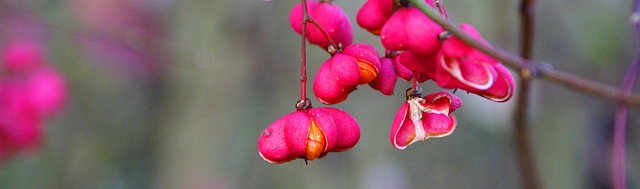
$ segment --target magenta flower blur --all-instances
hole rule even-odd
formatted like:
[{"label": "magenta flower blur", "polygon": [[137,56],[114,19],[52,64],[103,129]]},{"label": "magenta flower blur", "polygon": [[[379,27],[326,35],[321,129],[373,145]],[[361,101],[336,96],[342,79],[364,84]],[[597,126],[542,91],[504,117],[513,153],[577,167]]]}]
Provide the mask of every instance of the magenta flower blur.
[{"label": "magenta flower blur", "polygon": [[27,101],[29,95],[20,81],[14,80],[3,80],[0,84],[0,162],[4,161],[16,152],[35,149],[39,146],[41,139],[41,134],[42,130],[41,125],[41,116],[38,115],[36,108]]},{"label": "magenta flower blur", "polygon": [[41,66],[43,59],[41,49],[37,46],[32,43],[28,42],[24,42],[20,41],[9,44],[4,48],[2,54],[3,54],[2,58],[4,63],[2,64],[4,69],[7,72],[19,72],[30,71]]},{"label": "magenta flower blur", "polygon": [[456,126],[456,121],[455,117],[452,113],[462,105],[462,103],[459,98],[447,92],[442,91],[436,93],[430,94],[423,98],[416,96],[409,95],[407,100],[399,109],[393,121],[390,133],[390,141],[393,146],[398,149],[404,149],[411,144],[418,141],[424,141],[431,137],[442,137],[450,135],[454,130]]},{"label": "magenta flower blur", "polygon": [[38,111],[43,116],[49,116],[54,115],[63,109],[68,99],[66,80],[62,75],[52,68],[47,67],[43,67],[36,70],[27,77],[25,85],[29,101]]},{"label": "magenta flower blur", "polygon": [[63,76],[54,69],[48,65],[44,58],[43,51],[39,45],[35,43],[25,42],[14,42],[9,44],[2,50],[2,59],[1,66],[5,72],[0,79],[0,161],[8,158],[13,154],[22,151],[36,148],[39,146],[42,136],[43,121],[47,118],[61,111],[66,103],[68,99],[66,82]]},{"label": "magenta flower blur", "polygon": [[287,115],[277,120],[265,129],[258,141],[258,150],[261,157],[266,161],[272,163],[283,163],[299,158],[307,160],[312,160],[324,157],[327,153],[344,151],[352,148],[358,141],[360,137],[360,129],[355,119],[345,111],[338,109],[326,107],[327,108],[312,108],[304,110],[298,110]]}]

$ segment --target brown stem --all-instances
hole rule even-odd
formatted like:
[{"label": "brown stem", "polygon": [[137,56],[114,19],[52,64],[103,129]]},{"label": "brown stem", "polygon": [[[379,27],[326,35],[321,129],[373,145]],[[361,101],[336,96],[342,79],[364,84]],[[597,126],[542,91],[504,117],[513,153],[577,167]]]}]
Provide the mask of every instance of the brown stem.
[{"label": "brown stem", "polygon": [[501,61],[506,65],[512,68],[520,70],[524,69],[536,76],[543,76],[547,79],[555,82],[565,87],[596,96],[605,98],[637,107],[640,107],[640,95],[636,94],[626,95],[620,89],[594,81],[589,80],[567,73],[553,69],[547,63],[531,61],[509,53],[501,49],[492,47],[479,41],[467,34],[450,21],[440,16],[438,12],[433,10],[425,2],[418,0],[409,0],[427,16],[457,37],[471,46]]},{"label": "brown stem", "polygon": [[323,33],[324,37],[336,48],[340,47],[332,40],[328,34],[308,13],[307,4],[306,0],[301,0],[302,10],[302,17],[301,40],[301,61],[300,91],[300,100],[296,104],[296,109],[300,110],[305,109],[311,108],[311,103],[307,96],[306,92],[307,86],[306,87],[307,82],[306,57],[306,34],[307,24],[310,23],[312,24]]},{"label": "brown stem", "polygon": [[531,136],[529,131],[530,125],[528,121],[528,113],[531,88],[531,79],[521,79],[518,93],[519,97],[517,101],[517,109],[514,115],[515,121],[514,136],[513,134],[516,146],[520,175],[525,189],[536,189],[541,188],[541,180],[538,174],[535,157],[531,143]]},{"label": "brown stem", "polygon": [[522,0],[520,5],[521,27],[521,40],[522,44],[521,49],[521,56],[525,59],[531,59],[533,56],[533,46],[535,27],[535,0]]},{"label": "brown stem", "polygon": [[412,88],[415,89],[417,88],[418,82],[420,75],[421,74],[415,74],[414,72],[414,77],[412,81]]},{"label": "brown stem", "polygon": [[[616,109],[613,132],[614,135],[613,140],[613,150],[611,172],[613,187],[617,189],[626,189],[626,137],[628,110],[628,106],[623,103],[619,103]],[[631,95],[634,86],[640,71],[640,0],[636,0],[634,9],[631,15],[631,19],[635,32],[636,48],[638,48],[635,61],[629,65],[624,77],[622,85],[622,90],[625,95]]]},{"label": "brown stem", "polygon": [[[623,103],[619,103],[615,113],[614,128],[612,168],[612,179],[614,188],[618,189],[622,189],[626,188],[626,142],[625,144],[628,112],[628,106]],[[622,86],[625,93],[630,95],[640,70],[640,58],[637,57],[635,61],[629,66],[624,78]]]},{"label": "brown stem", "polygon": [[[532,79],[532,75],[528,69],[522,69],[519,74],[520,78],[517,102],[516,103],[517,108],[514,117],[514,124],[515,128],[513,137],[516,142],[516,149],[518,152],[518,163],[520,167],[520,175],[524,184],[524,188],[529,189],[536,189],[541,188],[541,181],[536,162],[535,154],[531,145],[531,141],[529,129],[530,127],[530,123],[528,118],[529,114],[530,99]],[[522,0],[520,8],[521,28],[521,56],[525,59],[531,59],[533,55],[533,47],[535,24],[535,16],[534,12],[535,8],[535,0]],[[524,64],[529,64],[528,61]],[[530,65],[526,67],[531,67]]]},{"label": "brown stem", "polygon": [[306,26],[309,19],[306,0],[301,0],[302,8],[302,14],[303,14],[302,18],[301,39],[301,73],[300,80],[301,84],[300,95],[300,101],[304,101],[307,99],[306,94],[306,84],[307,80],[306,65]]}]

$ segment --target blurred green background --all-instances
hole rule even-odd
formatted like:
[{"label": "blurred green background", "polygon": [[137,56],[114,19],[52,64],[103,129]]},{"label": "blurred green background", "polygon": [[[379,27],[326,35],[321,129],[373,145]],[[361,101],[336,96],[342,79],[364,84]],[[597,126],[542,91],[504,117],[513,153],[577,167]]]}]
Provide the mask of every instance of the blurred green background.
[{"label": "blurred green background", "polygon": [[[288,12],[299,1],[287,0],[213,0],[174,1],[170,0],[113,0],[121,3],[90,5],[101,0],[6,1],[4,5],[32,14],[43,22],[46,33],[44,39],[51,62],[66,75],[71,88],[71,98],[65,113],[48,121],[42,147],[35,153],[22,153],[0,166],[0,188],[118,188],[215,188],[515,188],[521,187],[512,134],[513,99],[507,103],[494,103],[475,95],[457,91],[464,104],[455,114],[459,122],[456,131],[450,136],[415,144],[402,151],[397,150],[388,143],[389,124],[404,99],[403,91],[411,85],[399,79],[394,96],[385,96],[364,85],[351,94],[348,100],[335,106],[351,113],[360,123],[362,134],[359,144],[350,151],[331,154],[306,166],[303,160],[278,165],[268,164],[257,154],[257,140],[264,128],[283,115],[293,111],[299,94],[299,36],[289,26]],[[533,144],[545,188],[609,188],[609,164],[614,103],[575,92],[542,80],[535,80],[531,113]],[[633,34],[629,23],[632,1],[565,0],[561,1],[538,1],[535,59],[549,62],[555,68],[616,86],[620,85],[626,66],[634,57]],[[446,6],[453,22],[474,24],[489,42],[510,52],[518,52],[518,1],[497,0],[493,1],[449,0]],[[116,40],[127,40],[137,23],[145,36],[139,44],[152,58],[144,59],[155,64],[151,74],[108,65],[110,60],[87,52],[87,48],[81,41],[99,29],[120,28],[109,33]],[[634,108],[630,114],[628,137],[628,168],[629,186],[638,189],[640,173],[640,109]],[[355,24],[355,15],[365,0],[336,1],[350,17],[354,28],[354,42],[366,42],[382,49],[379,40]],[[316,46],[308,46],[308,57],[310,78],[329,55]],[[421,86],[429,93],[439,90],[432,81]],[[117,6],[124,6],[146,14],[131,14]],[[130,19],[136,19],[132,24],[117,25]],[[103,10],[104,16],[90,16]],[[312,99],[316,108],[323,105]]]}]

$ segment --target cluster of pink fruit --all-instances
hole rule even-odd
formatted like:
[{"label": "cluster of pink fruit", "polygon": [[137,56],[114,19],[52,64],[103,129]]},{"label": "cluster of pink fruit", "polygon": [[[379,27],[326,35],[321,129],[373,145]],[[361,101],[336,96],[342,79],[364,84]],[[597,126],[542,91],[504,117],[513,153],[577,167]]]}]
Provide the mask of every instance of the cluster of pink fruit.
[{"label": "cluster of pink fruit", "polygon": [[[406,0],[368,0],[357,14],[357,23],[363,28],[380,37],[381,42],[385,49],[385,56],[381,57],[374,46],[362,43],[352,43],[353,35],[349,19],[342,9],[329,0],[306,2],[306,8],[300,3],[293,8],[290,15],[290,22],[293,29],[302,35],[304,22],[313,22],[305,27],[308,41],[325,49],[331,56],[319,69],[313,83],[313,92],[319,101],[328,105],[343,102],[358,85],[366,84],[386,95],[392,95],[398,77],[414,84],[406,92],[406,101],[397,113],[391,127],[390,142],[396,149],[405,149],[408,145],[432,137],[443,137],[452,133],[456,125],[456,120],[452,112],[461,106],[460,98],[442,90],[422,97],[422,90],[416,85],[432,79],[438,86],[447,89],[461,89],[497,102],[504,102],[510,99],[514,91],[514,81],[512,76],[500,62],[468,45],[450,34]],[[278,120],[267,128],[258,140],[258,150],[262,158],[271,163],[283,163],[299,158],[307,160],[323,157],[328,152],[343,151],[352,147],[358,142],[360,130],[356,121],[344,111],[332,108],[311,108],[308,102],[301,100],[302,106],[297,106],[298,110]],[[463,24],[459,26],[470,35],[485,42],[472,25]],[[433,7],[442,5],[432,0],[424,0]],[[306,20],[304,16],[305,10],[312,19]],[[442,14],[446,15],[444,8],[439,6]]]},{"label": "cluster of pink fruit", "polygon": [[44,57],[42,50],[37,44],[26,42],[14,42],[6,45],[1,54],[2,58],[0,64],[2,72],[0,76],[0,161],[8,158],[17,152],[36,148],[39,146],[42,136],[42,122],[47,118],[59,112],[63,107],[67,100],[67,91],[66,82],[62,75],[48,64]]}]

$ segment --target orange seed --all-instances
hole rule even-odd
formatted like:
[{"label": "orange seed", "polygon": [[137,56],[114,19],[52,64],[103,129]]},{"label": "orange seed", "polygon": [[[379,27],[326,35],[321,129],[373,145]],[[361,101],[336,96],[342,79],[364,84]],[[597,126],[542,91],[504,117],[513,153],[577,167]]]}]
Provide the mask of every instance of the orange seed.
[{"label": "orange seed", "polygon": [[362,60],[357,60],[357,62],[361,76],[361,79],[359,84],[366,84],[371,82],[377,77],[378,71],[374,66],[372,63]]},{"label": "orange seed", "polygon": [[326,141],[325,136],[323,132],[319,126],[314,122],[316,121],[311,120],[310,123],[309,132],[307,140],[306,147],[305,158],[308,160],[313,160],[319,157],[324,151],[326,147]]}]

